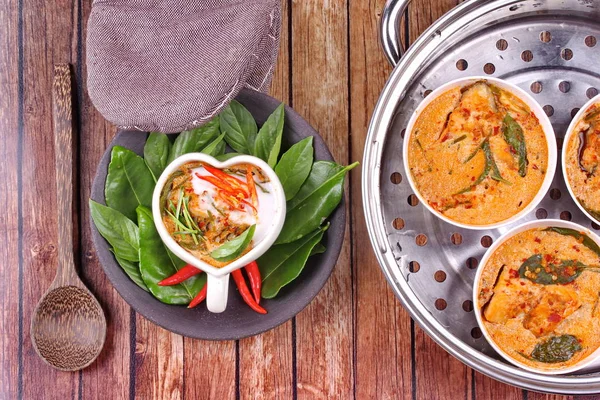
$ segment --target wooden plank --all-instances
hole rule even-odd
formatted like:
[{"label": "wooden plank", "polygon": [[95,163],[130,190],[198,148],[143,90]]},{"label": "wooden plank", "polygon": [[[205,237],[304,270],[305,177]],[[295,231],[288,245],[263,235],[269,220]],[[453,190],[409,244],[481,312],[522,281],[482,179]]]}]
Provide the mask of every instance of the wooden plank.
[{"label": "wooden plank", "polygon": [[20,331],[20,297],[19,278],[20,260],[19,249],[19,215],[21,211],[19,207],[19,180],[18,157],[20,137],[19,105],[20,101],[18,84],[19,68],[18,5],[17,1],[5,1],[0,4],[0,39],[0,90],[3,95],[0,98],[0,156],[2,160],[0,164],[0,206],[3,211],[0,215],[0,258],[4,264],[0,271],[0,303],[2,307],[0,311],[0,399],[17,398],[19,391],[20,372],[19,361],[21,344]]},{"label": "wooden plank", "polygon": [[[141,399],[167,399],[176,400],[182,398],[184,369],[183,364],[183,337],[172,333],[161,328],[137,314],[136,325],[137,335],[135,357],[136,368],[135,381],[135,397]],[[212,367],[206,363],[203,367],[205,375]],[[211,384],[218,385],[218,380],[214,379]]]},{"label": "wooden plank", "polygon": [[[292,334],[292,322],[289,321],[282,325],[261,335],[239,341],[239,387],[241,399],[289,399],[293,397]],[[285,102],[290,103],[289,70],[289,37],[288,0],[282,0],[282,20],[279,52],[273,80],[271,86],[270,95]]]},{"label": "wooden plank", "polygon": [[[348,59],[347,2],[343,0],[306,0],[292,2],[292,82],[293,86],[292,101],[295,109],[311,123],[324,138],[337,161],[343,163],[349,161],[348,142],[349,125],[348,120]],[[353,349],[352,292],[349,229],[346,229],[345,243],[333,274],[319,294],[304,311],[296,317],[297,379],[297,398],[349,398],[353,397]]]},{"label": "wooden plank", "polygon": [[23,383],[22,392],[23,398],[45,398],[48,394],[48,388],[52,388],[52,396],[63,399],[78,397],[79,388],[79,374],[60,372],[46,365],[34,352],[30,339],[30,321],[35,306],[52,281],[56,271],[56,250],[57,236],[55,188],[55,166],[53,144],[51,86],[54,62],[72,62],[74,30],[73,13],[64,11],[72,8],[72,2],[64,0],[48,2],[41,0],[22,2],[23,12],[23,63],[24,123],[21,179],[23,183],[21,202],[23,221],[22,257],[23,261]]},{"label": "wooden plank", "polygon": [[[412,391],[411,338],[410,318],[392,292],[379,268],[378,263],[372,251],[364,251],[363,244],[368,235],[362,210],[361,177],[357,172],[351,175],[352,201],[352,222],[354,290],[356,358],[356,398],[410,398]],[[350,2],[350,85],[352,160],[362,159],[369,122],[380,93],[392,69],[380,48],[378,38],[379,19],[385,0],[371,2]]]},{"label": "wooden plank", "polygon": [[502,383],[478,372],[475,372],[475,398],[495,400],[523,400],[524,391],[519,388]]},{"label": "wooden plank", "polygon": [[463,364],[444,350],[438,345],[420,328],[416,325],[415,335],[416,398],[421,399],[435,398],[441,400],[472,399],[472,370]]},{"label": "wooden plank", "polygon": [[87,73],[85,62],[87,26],[87,22],[91,8],[91,2],[81,2],[76,10],[82,31],[77,36],[82,42],[76,57],[75,69],[78,87],[78,106],[80,118],[79,131],[79,183],[80,201],[81,275],[92,292],[96,294],[104,310],[108,322],[106,342],[103,350],[94,364],[82,371],[82,398],[93,398],[99,393],[105,393],[108,387],[111,399],[128,399],[133,386],[130,375],[131,355],[135,349],[135,343],[131,346],[130,333],[135,330],[135,325],[131,323],[133,312],[112,286],[101,267],[92,241],[88,201],[97,166],[108,144],[116,132],[116,128],[109,123],[96,111],[87,95],[86,83]]}]

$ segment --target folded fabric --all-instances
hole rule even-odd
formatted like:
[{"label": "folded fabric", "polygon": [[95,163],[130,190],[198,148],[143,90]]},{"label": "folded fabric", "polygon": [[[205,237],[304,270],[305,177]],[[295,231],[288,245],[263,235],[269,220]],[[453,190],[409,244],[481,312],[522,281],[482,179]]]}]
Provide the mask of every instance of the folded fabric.
[{"label": "folded fabric", "polygon": [[278,50],[281,19],[279,0],[235,1],[231,0],[94,0],[88,24],[87,49],[88,93],[94,105],[106,119],[123,128],[145,131],[178,132],[207,122],[231,101],[244,86],[264,92],[269,87]]}]

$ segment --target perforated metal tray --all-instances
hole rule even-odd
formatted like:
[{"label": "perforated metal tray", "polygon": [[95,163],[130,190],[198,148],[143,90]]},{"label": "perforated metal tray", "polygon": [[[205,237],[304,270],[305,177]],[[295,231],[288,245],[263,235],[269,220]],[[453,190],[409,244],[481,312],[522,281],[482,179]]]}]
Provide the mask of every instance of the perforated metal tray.
[{"label": "perforated metal tray", "polygon": [[[472,231],[460,229],[439,220],[418,203],[403,175],[402,145],[403,133],[412,112],[429,91],[452,79],[472,75],[487,75],[505,79],[530,92],[548,114],[556,132],[560,152],[566,128],[578,109],[600,90],[600,2],[596,0],[511,0],[470,0],[456,7],[436,22],[402,55],[397,27],[408,0],[388,0],[382,18],[382,45],[391,63],[397,64],[381,95],[370,124],[363,164],[363,200],[370,238],[382,270],[399,299],[425,331],[444,348],[466,364],[498,380],[532,390],[578,394],[600,392],[600,370],[569,376],[545,376],[518,369],[500,358],[482,337],[473,313],[472,288],[476,267],[487,247],[509,228],[485,231]],[[559,164],[552,187],[539,207],[519,222],[542,218],[563,218],[597,229],[579,210],[569,196]]]}]

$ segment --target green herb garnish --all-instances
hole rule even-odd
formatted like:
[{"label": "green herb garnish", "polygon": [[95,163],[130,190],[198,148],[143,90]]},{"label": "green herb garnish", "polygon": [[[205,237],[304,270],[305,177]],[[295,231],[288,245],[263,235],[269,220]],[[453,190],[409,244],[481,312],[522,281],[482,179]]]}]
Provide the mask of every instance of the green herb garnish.
[{"label": "green herb garnish", "polygon": [[536,345],[531,354],[531,358],[537,361],[545,363],[555,363],[567,361],[573,357],[575,353],[583,349],[576,336],[568,334],[552,337],[545,341]]},{"label": "green herb garnish", "polygon": [[526,176],[528,163],[526,145],[522,127],[507,113],[502,122],[502,130],[504,139],[511,147],[514,151],[518,160],[519,170],[519,174],[522,178]]},{"label": "green herb garnish", "polygon": [[247,248],[251,241],[255,231],[256,225],[252,225],[243,233],[237,237],[227,242],[211,252],[210,256],[214,259],[221,262],[225,262],[230,261],[235,259]]}]

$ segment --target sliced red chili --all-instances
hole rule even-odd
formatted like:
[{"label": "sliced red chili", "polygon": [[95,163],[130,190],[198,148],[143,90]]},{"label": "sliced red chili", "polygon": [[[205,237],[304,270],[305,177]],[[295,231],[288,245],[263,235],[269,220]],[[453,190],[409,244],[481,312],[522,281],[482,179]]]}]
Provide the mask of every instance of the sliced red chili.
[{"label": "sliced red chili", "polygon": [[256,302],[259,305],[261,297],[261,292],[262,280],[260,272],[257,262],[253,261],[244,267],[248,275],[253,295]]},{"label": "sliced red chili", "polygon": [[201,273],[201,270],[191,265],[187,264],[174,274],[170,277],[166,278],[158,283],[159,286],[170,286],[178,284],[192,277]]},{"label": "sliced red chili", "polygon": [[189,304],[187,308],[193,308],[200,304],[200,303],[206,299],[207,291],[207,284],[206,282],[204,286],[201,290],[192,300]]},{"label": "sliced red chili", "polygon": [[237,189],[225,182],[221,180],[214,176],[202,175],[196,173],[196,176],[200,179],[204,180],[212,184],[217,188],[226,192],[231,195],[235,197],[245,198],[245,193],[241,189]]},{"label": "sliced red chili", "polygon": [[204,168],[210,173],[216,177],[226,182],[231,186],[235,188],[243,191],[245,198],[250,196],[245,186],[245,183],[237,178],[230,175],[216,168],[206,164],[204,164]]},{"label": "sliced red chili", "polygon": [[257,304],[249,290],[244,278],[240,269],[239,269],[232,272],[232,275],[240,293],[243,299],[250,308],[257,312],[262,314],[266,314],[268,312],[264,308]]}]

